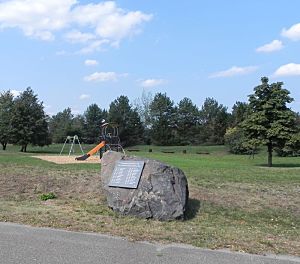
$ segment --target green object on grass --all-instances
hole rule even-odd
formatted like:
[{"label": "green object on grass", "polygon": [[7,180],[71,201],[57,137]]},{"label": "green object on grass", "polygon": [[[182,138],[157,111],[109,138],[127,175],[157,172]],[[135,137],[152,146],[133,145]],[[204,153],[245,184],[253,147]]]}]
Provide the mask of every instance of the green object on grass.
[{"label": "green object on grass", "polygon": [[58,197],[53,193],[51,191],[50,193],[44,194],[43,193],[40,197],[41,200],[45,201],[50,199],[54,199]]}]

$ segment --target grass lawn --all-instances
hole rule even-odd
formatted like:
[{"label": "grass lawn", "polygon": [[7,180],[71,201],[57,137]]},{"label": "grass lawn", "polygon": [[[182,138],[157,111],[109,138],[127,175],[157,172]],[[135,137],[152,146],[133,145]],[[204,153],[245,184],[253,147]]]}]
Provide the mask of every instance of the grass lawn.
[{"label": "grass lawn", "polygon": [[[229,155],[224,146],[174,147],[136,146],[126,153],[156,159],[181,168],[188,177],[190,192],[190,200],[186,221],[163,222],[120,216],[108,209],[101,189],[99,164],[89,164],[59,165],[30,157],[39,153],[59,153],[61,145],[43,148],[27,148],[31,153],[20,154],[17,147],[9,146],[6,152],[0,150],[0,221],[6,221],[41,226],[106,233],[122,236],[135,240],[186,243],[201,247],[228,249],[252,253],[268,253],[300,255],[300,158],[284,158],[274,157],[274,167],[266,168],[267,156],[263,150],[252,159],[247,156]],[[45,201],[41,200],[40,195],[54,192],[57,198]],[[84,146],[86,152],[92,146]]]}]

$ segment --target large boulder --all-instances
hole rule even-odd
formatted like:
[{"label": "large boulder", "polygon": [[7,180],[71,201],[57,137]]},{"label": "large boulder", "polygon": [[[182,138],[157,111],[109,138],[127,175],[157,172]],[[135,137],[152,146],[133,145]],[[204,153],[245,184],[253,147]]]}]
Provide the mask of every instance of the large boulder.
[{"label": "large boulder", "polygon": [[[108,205],[111,209],[124,215],[131,215],[143,218],[151,218],[161,220],[166,220],[183,219],[184,217],[188,199],[188,183],[183,171],[177,168],[169,166],[158,161],[139,157],[124,155],[120,153],[112,151],[108,151],[103,156],[101,160],[101,181],[106,194]],[[110,187],[109,185],[117,160],[144,161],[145,163],[137,189],[132,189],[116,187]]]}]

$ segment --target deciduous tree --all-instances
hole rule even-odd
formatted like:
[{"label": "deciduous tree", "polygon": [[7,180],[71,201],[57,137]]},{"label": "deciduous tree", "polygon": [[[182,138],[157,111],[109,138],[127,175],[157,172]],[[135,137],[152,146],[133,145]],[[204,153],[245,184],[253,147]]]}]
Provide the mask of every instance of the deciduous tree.
[{"label": "deciduous tree", "polygon": [[134,105],[139,115],[144,128],[144,142],[149,145],[150,143],[151,145],[151,129],[152,127],[150,111],[150,106],[153,100],[153,97],[151,92],[146,93],[144,89],[142,95],[142,96],[134,101]]},{"label": "deciduous tree", "polygon": [[13,104],[14,104],[13,100],[13,96],[11,92],[7,91],[0,94],[0,142],[2,146],[3,150],[5,150],[8,142],[11,140],[12,134],[12,125],[11,127],[12,116]]},{"label": "deciduous tree", "polygon": [[269,85],[267,76],[260,79],[262,83],[254,88],[254,94],[249,96],[249,111],[246,119],[242,124],[247,140],[250,145],[254,145],[263,144],[267,146],[268,156],[268,167],[272,166],[273,147],[283,148],[288,140],[289,141],[296,130],[295,123],[296,117],[294,112],[286,106],[293,101],[288,90],[282,88],[283,82],[278,82],[270,84]]},{"label": "deciduous tree", "polygon": [[44,111],[43,103],[39,101],[37,96],[29,86],[25,91],[20,94],[15,100],[13,109],[12,114],[12,142],[21,146],[21,151],[26,152],[28,144],[43,146],[49,144],[49,133],[48,128],[47,117]]}]

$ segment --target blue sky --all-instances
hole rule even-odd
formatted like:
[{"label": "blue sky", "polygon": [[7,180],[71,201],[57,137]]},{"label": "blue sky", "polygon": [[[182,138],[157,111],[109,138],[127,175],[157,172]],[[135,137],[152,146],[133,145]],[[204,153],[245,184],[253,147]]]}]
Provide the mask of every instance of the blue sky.
[{"label": "blue sky", "polygon": [[0,0],[0,90],[11,90],[16,94],[30,85],[44,103],[47,113],[52,114],[71,106],[74,114],[81,113],[92,103],[96,103],[103,108],[109,108],[109,103],[121,95],[127,95],[132,102],[142,95],[143,90],[150,93],[165,92],[176,104],[184,97],[190,97],[199,108],[207,97],[212,97],[230,109],[236,101],[247,101],[247,97],[259,83],[262,76],[268,76],[271,82],[282,81],[295,100],[291,107],[296,111],[300,111],[300,1],[296,0],[282,1],[262,0],[240,1],[236,0],[182,1],[133,1],[125,0],[105,2],[101,1],[51,0]]}]

